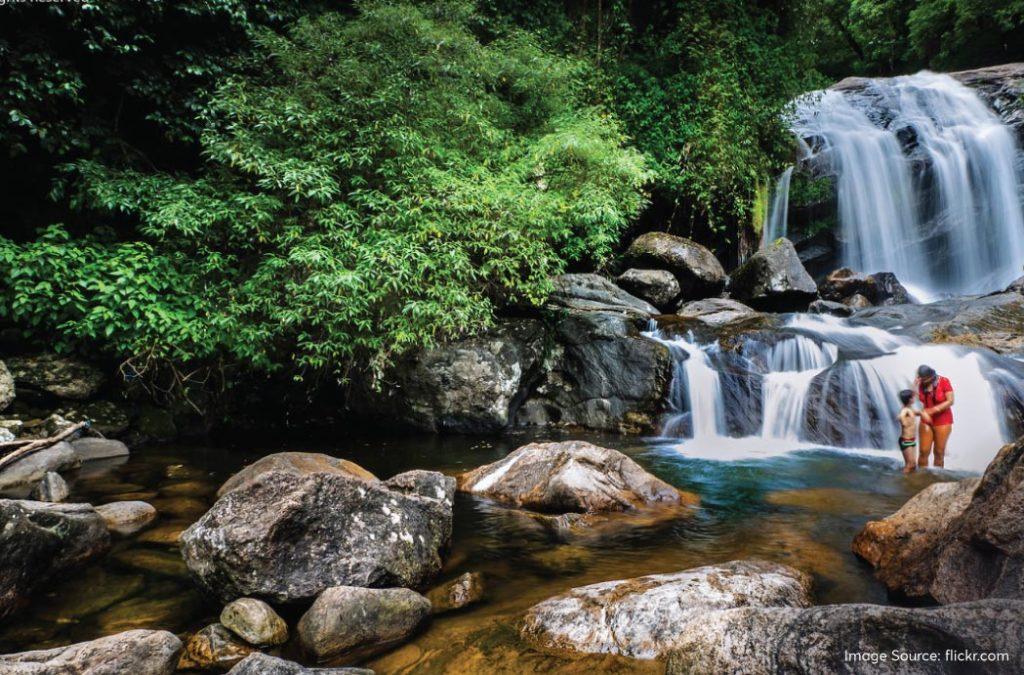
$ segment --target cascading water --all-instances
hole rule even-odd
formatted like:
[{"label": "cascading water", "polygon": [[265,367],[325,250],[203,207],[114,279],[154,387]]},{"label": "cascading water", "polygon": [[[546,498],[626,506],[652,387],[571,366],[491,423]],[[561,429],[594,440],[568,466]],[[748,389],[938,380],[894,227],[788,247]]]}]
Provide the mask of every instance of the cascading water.
[{"label": "cascading water", "polygon": [[778,178],[772,197],[770,207],[766,213],[762,229],[762,248],[781,237],[786,237],[788,233],[788,218],[790,183],[795,166],[788,166]]},{"label": "cascading water", "polygon": [[[968,425],[955,425],[947,453],[946,468],[980,472],[1000,446],[1012,438],[1011,417],[1024,413],[1024,364],[983,351],[948,345],[923,345],[876,328],[853,326],[847,320],[831,317],[800,315],[791,318],[781,331],[764,340],[754,337],[745,341],[731,360],[725,360],[717,343],[699,345],[692,336],[668,338],[654,326],[644,335],[667,344],[675,359],[675,374],[670,396],[670,411],[662,434],[668,437],[690,437],[680,447],[686,455],[716,459],[739,459],[813,448],[840,448],[896,457],[898,391],[911,387],[915,368],[924,362],[952,381],[956,395],[954,419],[970,421]],[[738,434],[732,419],[760,414],[759,423]]]},{"label": "cascading water", "polygon": [[1022,214],[1021,179],[1015,166],[1019,152],[1013,134],[972,90],[946,75],[924,72],[909,76],[860,81],[856,84],[809,94],[797,99],[791,129],[810,146],[813,171],[835,175],[844,264],[866,273],[889,271],[924,299],[941,294],[972,294],[1000,289],[1019,276],[1024,259],[1024,218]]}]

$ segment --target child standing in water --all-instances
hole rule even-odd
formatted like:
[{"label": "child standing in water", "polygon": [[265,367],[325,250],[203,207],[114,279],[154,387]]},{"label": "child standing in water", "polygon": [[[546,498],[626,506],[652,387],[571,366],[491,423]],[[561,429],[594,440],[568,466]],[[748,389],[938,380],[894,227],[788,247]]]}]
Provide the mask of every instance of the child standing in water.
[{"label": "child standing in water", "polygon": [[916,453],[916,419],[921,413],[911,408],[915,393],[911,390],[902,390],[899,394],[902,407],[898,414],[898,419],[900,426],[899,448],[903,456],[905,464],[903,470],[904,475],[914,472],[917,468]]}]

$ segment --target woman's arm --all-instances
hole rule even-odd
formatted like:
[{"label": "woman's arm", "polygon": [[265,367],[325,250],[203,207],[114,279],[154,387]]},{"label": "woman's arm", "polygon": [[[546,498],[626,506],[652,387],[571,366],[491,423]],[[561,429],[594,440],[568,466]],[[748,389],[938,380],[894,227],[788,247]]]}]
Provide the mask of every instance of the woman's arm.
[{"label": "woman's arm", "polygon": [[930,408],[924,410],[930,415],[934,415],[950,408],[954,403],[954,392],[951,390],[947,392],[944,401]]}]

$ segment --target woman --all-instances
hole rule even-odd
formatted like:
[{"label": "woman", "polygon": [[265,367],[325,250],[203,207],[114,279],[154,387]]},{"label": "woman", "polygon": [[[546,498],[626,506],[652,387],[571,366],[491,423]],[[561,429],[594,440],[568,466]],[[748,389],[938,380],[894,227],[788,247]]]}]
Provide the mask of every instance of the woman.
[{"label": "woman", "polygon": [[951,407],[954,403],[953,389],[948,379],[937,375],[936,371],[927,365],[920,365],[916,382],[919,399],[923,406],[919,431],[919,451],[918,466],[926,468],[929,464],[929,457],[934,449],[934,467],[944,467],[944,459],[947,443],[952,430],[953,418]]}]

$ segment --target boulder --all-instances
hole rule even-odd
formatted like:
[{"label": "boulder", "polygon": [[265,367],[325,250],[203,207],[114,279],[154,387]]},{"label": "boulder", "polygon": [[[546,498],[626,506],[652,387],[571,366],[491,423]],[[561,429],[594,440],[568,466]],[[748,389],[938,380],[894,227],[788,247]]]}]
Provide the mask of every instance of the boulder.
[{"label": "boulder", "polygon": [[876,296],[871,300],[875,304],[879,304],[887,306],[912,303],[916,301],[899,281],[895,274],[891,272],[879,272],[868,275],[875,281]]},{"label": "boulder", "polygon": [[656,505],[676,505],[685,500],[679,490],[650,474],[622,453],[581,441],[532,443],[515,450],[503,459],[462,474],[458,478],[459,490],[487,497],[499,502],[544,513],[570,513],[624,511]]},{"label": "boulder", "polygon": [[818,287],[819,293],[824,300],[839,302],[857,308],[879,305],[887,306],[910,303],[912,299],[909,293],[892,272],[873,273],[869,275],[856,272],[850,268],[844,267],[832,271]]},{"label": "boulder", "polygon": [[231,476],[219,489],[216,494],[219,498],[232,491],[250,486],[261,476],[270,472],[285,473],[298,476],[303,476],[318,473],[327,473],[346,476],[367,481],[375,481],[377,477],[354,462],[320,453],[300,452],[281,452],[262,457]]},{"label": "boulder", "polygon": [[877,577],[891,590],[912,596],[927,595],[927,589],[916,585],[917,580],[906,577],[916,560],[925,555],[935,546],[937,539],[953,519],[960,515],[970,502],[972,496],[980,481],[978,477],[959,481],[935,483],[918,493],[896,512],[882,520],[868,522],[855,538],[852,545],[853,551],[875,568]]},{"label": "boulder", "polygon": [[234,634],[221,624],[212,624],[192,635],[186,642],[178,663],[178,670],[214,670],[223,671],[229,669],[257,650],[253,647],[238,639]]},{"label": "boulder", "polygon": [[32,489],[31,498],[38,501],[55,503],[64,501],[69,495],[69,489],[67,484],[59,474],[51,471],[46,473],[38,484]]},{"label": "boulder", "polygon": [[0,655],[0,671],[7,675],[111,675],[123,673],[134,675],[170,675],[175,671],[182,646],[181,642],[174,634],[167,631],[147,630],[131,630],[95,640],[51,649]]},{"label": "boulder", "polygon": [[616,279],[617,285],[633,295],[646,301],[663,311],[670,308],[680,295],[681,289],[678,282],[673,274],[665,270],[655,270],[630,268],[623,273]]},{"label": "boulder", "polygon": [[[671,675],[695,673],[743,673],[747,675],[850,673],[869,675],[880,673],[1016,673],[1024,669],[1024,603],[1017,601],[989,600],[928,609],[860,604],[835,604],[804,609],[752,607],[715,611],[678,628],[675,648],[668,658],[666,672]],[[1006,661],[995,661],[996,654],[1005,654]]]},{"label": "boulder", "polygon": [[791,242],[783,237],[754,254],[732,274],[730,289],[733,298],[762,311],[793,311],[806,309],[810,302],[817,299],[817,286],[804,268]]},{"label": "boulder", "polygon": [[14,378],[4,362],[0,360],[0,412],[5,409],[15,400],[15,385]]},{"label": "boulder", "polygon": [[1024,63],[1017,62],[951,73],[949,75],[972,89],[993,109],[1003,122],[1014,129],[1020,137],[1024,132],[1024,106],[1020,105],[1024,97]]},{"label": "boulder", "polygon": [[705,618],[719,610],[741,607],[775,607],[802,608],[810,605],[810,576],[788,566],[763,561],[734,561],[680,572],[598,583],[576,588],[535,605],[526,611],[521,630],[523,638],[541,647],[593,653],[613,653],[643,659],[663,658],[704,624]]},{"label": "boulder", "polygon": [[77,422],[89,420],[91,424],[90,428],[106,437],[116,438],[126,434],[130,425],[130,419],[126,410],[120,405],[110,400],[93,400],[93,401],[66,403],[54,411],[71,422]]},{"label": "boulder", "polygon": [[688,299],[699,299],[718,295],[725,288],[726,278],[724,268],[712,252],[705,247],[691,240],[662,232],[649,232],[640,236],[632,242],[625,254],[627,264],[635,267],[667,270],[674,274],[679,283],[682,297]]},{"label": "boulder", "polygon": [[[815,279],[822,279],[831,270],[835,269],[841,247],[831,228],[826,228],[809,237],[800,240],[794,243],[800,261],[811,276]],[[835,206],[830,204],[827,211],[834,212]]]},{"label": "boulder", "polygon": [[855,311],[873,306],[872,302],[865,296],[859,293],[855,293],[844,300],[844,304],[846,305]]},{"label": "boulder", "polygon": [[16,437],[12,431],[5,427],[0,427],[0,443],[4,443],[16,440]]},{"label": "boulder", "polygon": [[413,354],[387,375],[387,387],[379,391],[364,387],[354,392],[350,403],[356,411],[367,416],[429,432],[451,431],[465,433],[499,431],[509,426],[523,397],[539,375],[545,348],[545,331],[542,322],[531,319],[505,320],[485,333]]},{"label": "boulder", "polygon": [[120,501],[97,506],[96,510],[104,520],[108,529],[111,533],[126,537],[136,534],[153,523],[157,516],[157,510],[151,505],[143,501]]},{"label": "boulder", "polygon": [[853,315],[854,309],[847,305],[837,302],[826,300],[817,300],[809,304],[807,311],[812,314],[824,314],[841,317],[848,317]]},{"label": "boulder", "polygon": [[665,406],[666,395],[672,378],[673,364],[668,348],[663,344],[641,335],[635,322],[621,314],[598,312],[571,312],[556,320],[551,335],[551,345],[539,380],[516,413],[515,422],[518,426],[575,426],[626,433],[642,433],[656,429]]},{"label": "boulder", "polygon": [[483,576],[476,572],[467,572],[448,582],[432,589],[425,595],[431,604],[431,613],[435,615],[463,608],[481,601],[484,597],[485,591]]},{"label": "boulder", "polygon": [[130,452],[127,446],[121,441],[104,438],[86,437],[75,440],[70,444],[81,461],[88,461],[130,456]]},{"label": "boulder", "polygon": [[334,668],[307,668],[297,663],[262,653],[257,652],[250,655],[237,664],[229,671],[229,675],[374,675],[374,671],[368,669],[344,667]]},{"label": "boulder", "polygon": [[388,483],[323,472],[303,475],[272,470],[257,477],[252,483],[224,494],[202,518],[187,529],[180,538],[182,555],[194,577],[209,591],[226,601],[249,596],[280,603],[310,601],[328,587],[343,585],[374,587],[423,585],[439,571],[451,537],[454,479],[429,471],[430,491],[422,474],[414,482],[418,487],[415,493],[396,485],[404,482],[400,474]]},{"label": "boulder", "polygon": [[580,311],[595,311],[617,313],[638,317],[650,317],[659,313],[655,306],[630,294],[607,279],[596,274],[564,274],[553,278],[552,283],[553,289],[547,301],[549,307]]},{"label": "boulder", "polygon": [[343,655],[365,657],[402,641],[413,633],[430,612],[430,602],[420,594],[405,588],[375,589],[345,586],[325,589],[299,621],[296,629],[303,648],[321,661],[332,659]]},{"label": "boulder", "polygon": [[62,356],[50,353],[31,356],[24,356],[8,359],[7,365],[16,383],[37,390],[45,392],[61,399],[84,400],[94,397],[105,383],[105,376],[98,368],[74,357]]},{"label": "boulder", "polygon": [[252,598],[240,598],[225,606],[220,615],[220,623],[247,643],[260,646],[275,646],[284,644],[288,638],[288,627],[284,620],[265,602]]},{"label": "boulder", "polygon": [[28,488],[38,482],[49,472],[60,472],[79,467],[81,461],[69,443],[62,441],[44,449],[32,453],[8,466],[0,471],[0,492],[23,490],[22,494],[28,493]]},{"label": "boulder", "polygon": [[760,317],[760,313],[745,305],[735,300],[720,298],[709,298],[711,299],[700,300],[683,303],[678,309],[676,313],[681,318],[699,320],[708,325],[717,328],[725,325]]}]

